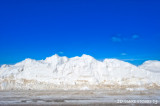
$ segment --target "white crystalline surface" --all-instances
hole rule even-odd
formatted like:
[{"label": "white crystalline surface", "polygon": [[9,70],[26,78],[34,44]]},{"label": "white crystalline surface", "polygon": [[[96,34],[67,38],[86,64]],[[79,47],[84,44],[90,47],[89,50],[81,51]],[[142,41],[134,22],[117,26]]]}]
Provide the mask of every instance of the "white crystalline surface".
[{"label": "white crystalline surface", "polygon": [[160,61],[149,61],[143,62],[145,63],[140,66],[135,66],[129,63],[115,59],[105,59],[103,62],[99,61],[88,55],[83,55],[80,57],[66,58],[68,57],[61,57],[57,55],[52,55],[54,56],[49,57],[44,60],[40,60],[26,59],[25,60],[14,65],[2,65],[0,68],[0,90],[19,89],[35,89],[39,90],[44,89],[80,89],[78,90],[87,89],[95,89],[120,88],[155,88],[160,88],[160,79],[159,81],[160,73]]},{"label": "white crystalline surface", "polygon": [[151,71],[152,72],[156,72],[160,73],[160,61],[154,60],[150,60],[145,62],[140,66],[138,67],[140,68]]}]

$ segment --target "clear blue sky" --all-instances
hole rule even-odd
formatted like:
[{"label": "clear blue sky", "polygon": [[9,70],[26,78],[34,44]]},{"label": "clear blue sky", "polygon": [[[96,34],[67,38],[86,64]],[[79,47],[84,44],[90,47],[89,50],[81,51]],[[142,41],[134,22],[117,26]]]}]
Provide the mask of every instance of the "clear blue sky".
[{"label": "clear blue sky", "polygon": [[105,58],[115,58],[124,60],[132,63],[137,65],[141,63],[146,60],[160,60],[160,0],[0,0],[0,64],[12,64],[23,60],[26,58],[43,59],[56,53],[63,56],[64,55],[68,57],[80,56],[83,54],[87,54],[92,56],[97,59],[101,60]]}]

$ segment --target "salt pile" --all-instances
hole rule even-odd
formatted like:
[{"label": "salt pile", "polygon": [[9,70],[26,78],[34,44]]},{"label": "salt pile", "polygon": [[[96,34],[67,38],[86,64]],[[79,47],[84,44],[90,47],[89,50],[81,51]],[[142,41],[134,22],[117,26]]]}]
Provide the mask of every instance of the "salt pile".
[{"label": "salt pile", "polygon": [[49,57],[44,60],[40,60],[26,59],[25,60],[14,65],[2,65],[0,68],[0,90],[8,90],[12,89],[16,90],[17,89],[24,90],[33,89],[37,90],[52,89],[77,89],[81,90],[88,89],[106,89],[111,88],[109,89],[120,88],[148,88],[146,89],[153,88],[160,88],[160,79],[159,81],[160,73],[160,61],[147,61],[138,67],[129,63],[116,59],[105,59],[103,62],[99,61],[88,55],[83,55],[80,57],[66,58],[68,57],[61,57],[57,55],[52,55],[54,56]]}]

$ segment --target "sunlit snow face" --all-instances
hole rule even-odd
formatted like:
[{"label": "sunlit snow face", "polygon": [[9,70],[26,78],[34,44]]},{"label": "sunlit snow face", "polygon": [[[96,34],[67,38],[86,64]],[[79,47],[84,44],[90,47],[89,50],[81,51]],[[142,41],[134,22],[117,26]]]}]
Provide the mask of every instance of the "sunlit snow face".
[{"label": "sunlit snow face", "polygon": [[160,69],[160,62],[158,61],[146,61],[145,63],[138,67],[126,62],[120,61],[122,60],[112,59],[106,59],[103,61],[99,61],[88,55],[84,55],[80,57],[66,58],[68,57],[61,57],[57,55],[56,55],[49,57],[44,60],[39,60],[27,59],[14,65],[3,65],[0,69],[0,80],[1,82],[0,89],[31,89],[31,87],[34,89],[56,89],[56,87],[63,89],[66,86],[68,86],[68,89],[81,89],[86,87],[89,89],[96,89],[102,86],[99,85],[103,85],[104,88],[108,86],[108,85],[116,87],[123,86],[140,86],[145,88],[148,87],[156,87],[160,84],[159,79],[159,77],[160,73],[156,71]]}]

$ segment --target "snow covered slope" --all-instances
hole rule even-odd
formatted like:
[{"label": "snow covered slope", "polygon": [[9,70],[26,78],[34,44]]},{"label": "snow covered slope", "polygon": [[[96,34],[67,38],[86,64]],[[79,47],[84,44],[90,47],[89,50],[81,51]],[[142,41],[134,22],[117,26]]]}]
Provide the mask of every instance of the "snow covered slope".
[{"label": "snow covered slope", "polygon": [[143,64],[138,67],[140,68],[151,71],[152,72],[156,72],[160,73],[160,61],[152,60],[150,60],[143,63]]},{"label": "snow covered slope", "polygon": [[103,62],[99,61],[88,55],[83,55],[80,57],[66,58],[68,57],[59,57],[58,55],[54,55],[50,57],[49,57],[44,60],[40,60],[38,61],[31,59],[25,59],[25,60],[14,65],[2,65],[0,69],[0,90],[17,89],[39,89],[37,90],[46,89],[96,89],[119,88],[137,87],[154,88],[160,88],[160,83],[159,79],[160,73],[156,72],[160,70],[160,61],[148,61],[146,62],[142,65],[138,67],[126,62],[115,59],[105,59]]}]

